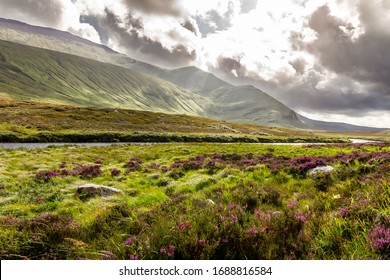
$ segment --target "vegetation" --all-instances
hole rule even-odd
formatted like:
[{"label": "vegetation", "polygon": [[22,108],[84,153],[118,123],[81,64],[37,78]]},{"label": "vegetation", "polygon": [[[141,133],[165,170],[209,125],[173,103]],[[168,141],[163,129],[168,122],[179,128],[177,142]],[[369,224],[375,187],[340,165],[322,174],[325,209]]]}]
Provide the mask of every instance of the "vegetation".
[{"label": "vegetation", "polygon": [[[1,87],[0,96],[27,101],[43,101],[51,103],[104,108],[119,108],[190,115],[225,119],[223,120],[243,121],[249,123],[303,128],[307,127],[297,117],[293,111],[265,93],[251,86],[236,86],[230,85],[220,80],[211,74],[202,71],[196,68],[188,68],[169,71],[141,63],[131,63],[119,66],[65,53],[23,45],[7,41],[0,40],[0,83]],[[69,49],[81,47],[78,43]],[[52,38],[51,43],[55,45]]]},{"label": "vegetation", "polygon": [[181,114],[199,115],[203,113],[203,108],[208,102],[205,98],[163,80],[117,66],[63,53],[18,44],[0,40],[0,80],[1,90],[0,95],[18,100],[45,102],[57,104],[63,104],[104,108],[121,108]]},{"label": "vegetation", "polygon": [[0,98],[0,142],[226,142],[250,142],[254,143],[263,142],[269,143],[276,142],[344,142],[348,141],[346,137],[328,136],[324,137],[309,131],[260,126],[220,121],[184,115],[175,115],[142,111],[118,109],[107,109],[87,108],[22,101]]},{"label": "vegetation", "polygon": [[[186,144],[125,145],[102,147],[85,147],[69,146],[40,149],[0,149],[0,228],[0,259],[384,259],[390,259],[390,144],[345,144],[294,146],[277,146],[273,145],[192,143]],[[90,198],[78,195],[75,187],[87,183],[93,183],[121,189],[125,194]],[[335,169],[331,172],[309,173],[312,168],[329,165]]]}]

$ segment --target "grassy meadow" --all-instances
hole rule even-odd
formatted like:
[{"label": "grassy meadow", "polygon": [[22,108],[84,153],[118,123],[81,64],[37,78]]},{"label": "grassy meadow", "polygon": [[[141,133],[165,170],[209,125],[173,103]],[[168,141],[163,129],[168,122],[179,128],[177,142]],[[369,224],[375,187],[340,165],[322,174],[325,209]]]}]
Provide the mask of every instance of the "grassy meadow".
[{"label": "grassy meadow", "polygon": [[[172,143],[165,144],[94,147],[67,146],[36,149],[0,149],[0,259],[255,259],[390,259],[390,144],[338,144],[301,146],[261,144]],[[105,197],[96,197],[77,194],[76,187],[86,183],[92,183],[117,188],[124,193]],[[308,174],[313,167],[331,165],[335,171]]]}]

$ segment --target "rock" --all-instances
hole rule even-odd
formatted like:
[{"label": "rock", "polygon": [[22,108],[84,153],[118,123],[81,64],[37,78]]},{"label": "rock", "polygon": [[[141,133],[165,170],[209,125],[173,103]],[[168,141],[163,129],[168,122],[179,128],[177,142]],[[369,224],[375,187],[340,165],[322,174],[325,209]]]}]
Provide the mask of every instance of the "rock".
[{"label": "rock", "polygon": [[209,199],[207,199],[206,202],[210,205],[215,205],[215,202],[213,200]]},{"label": "rock", "polygon": [[335,169],[331,166],[318,166],[308,171],[309,175],[317,175],[319,173],[332,173],[334,170]]},{"label": "rock", "polygon": [[76,195],[80,196],[84,198],[90,198],[99,196],[101,197],[105,197],[117,194],[123,194],[125,193],[121,190],[114,188],[101,185],[98,185],[90,183],[91,184],[87,184],[80,186],[77,187]]}]

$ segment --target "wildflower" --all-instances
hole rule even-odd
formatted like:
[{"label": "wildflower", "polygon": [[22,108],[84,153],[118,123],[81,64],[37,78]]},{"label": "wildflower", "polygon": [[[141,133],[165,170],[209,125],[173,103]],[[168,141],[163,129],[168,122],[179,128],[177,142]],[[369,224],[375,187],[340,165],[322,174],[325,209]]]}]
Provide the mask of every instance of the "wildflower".
[{"label": "wildflower", "polygon": [[111,176],[116,176],[120,175],[121,171],[121,170],[115,168],[111,170]]},{"label": "wildflower", "polygon": [[233,215],[232,214],[231,221],[232,223],[236,223],[238,220],[237,216]]},{"label": "wildflower", "polygon": [[104,260],[114,260],[116,257],[113,253],[109,251],[105,251],[101,258]]},{"label": "wildflower", "polygon": [[161,248],[160,251],[161,254],[166,254],[167,252],[165,248]]},{"label": "wildflower", "polygon": [[390,250],[390,228],[388,228],[384,225],[378,225],[380,226],[375,226],[368,234],[368,238],[371,246],[375,251],[380,252],[389,252]]},{"label": "wildflower", "polygon": [[303,215],[301,211],[298,211],[294,216],[295,218],[302,222],[305,222],[307,219],[308,218],[304,215]]},{"label": "wildflower", "polygon": [[267,231],[268,227],[266,226],[262,228],[261,231],[263,233],[265,233]]},{"label": "wildflower", "polygon": [[288,209],[289,208],[293,208],[297,205],[297,201],[295,200],[291,201],[287,204]]},{"label": "wildflower", "polygon": [[191,228],[192,228],[192,224],[189,222],[183,222],[179,223],[177,227],[179,231],[180,229],[180,231],[183,230],[187,230]]},{"label": "wildflower", "polygon": [[202,239],[201,239],[197,241],[199,242],[198,243],[203,246],[206,244],[206,241]]},{"label": "wildflower", "polygon": [[140,258],[136,255],[132,254],[131,256],[130,254],[130,260],[137,260]]},{"label": "wildflower", "polygon": [[168,249],[170,252],[174,252],[176,248],[174,247],[176,246],[170,245],[169,244]]},{"label": "wildflower", "polygon": [[128,246],[133,244],[135,240],[135,237],[131,237],[127,239],[124,243],[125,245],[129,245]]},{"label": "wildflower", "polygon": [[340,210],[339,215],[344,218],[345,217],[347,213],[350,208],[351,207],[344,207]]},{"label": "wildflower", "polygon": [[258,230],[255,228],[250,228],[246,230],[246,233],[252,235],[257,235],[258,234]]}]

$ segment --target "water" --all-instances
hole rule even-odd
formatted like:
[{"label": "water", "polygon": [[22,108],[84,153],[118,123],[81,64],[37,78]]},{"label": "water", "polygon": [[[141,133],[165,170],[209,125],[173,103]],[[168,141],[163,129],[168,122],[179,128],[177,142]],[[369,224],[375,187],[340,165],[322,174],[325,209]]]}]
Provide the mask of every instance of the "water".
[{"label": "water", "polygon": [[[160,144],[170,144],[168,143],[151,143],[129,142],[111,142],[107,143],[0,143],[0,148],[9,149],[13,149],[24,148],[28,149],[45,148],[52,146],[75,146],[96,147],[102,147],[116,145],[135,145],[146,146]],[[251,143],[255,145],[257,144],[272,145],[291,145],[296,146],[311,145],[325,145],[330,143]],[[350,139],[352,143],[356,144],[367,143],[382,143],[379,141],[368,140],[362,139]],[[231,143],[214,143],[217,144],[233,144]],[[185,143],[176,143],[179,144],[187,144]]]},{"label": "water", "polygon": [[352,143],[356,144],[373,143],[383,143],[380,141],[369,140],[363,139],[349,139]]}]

